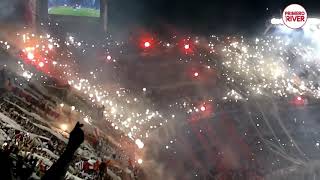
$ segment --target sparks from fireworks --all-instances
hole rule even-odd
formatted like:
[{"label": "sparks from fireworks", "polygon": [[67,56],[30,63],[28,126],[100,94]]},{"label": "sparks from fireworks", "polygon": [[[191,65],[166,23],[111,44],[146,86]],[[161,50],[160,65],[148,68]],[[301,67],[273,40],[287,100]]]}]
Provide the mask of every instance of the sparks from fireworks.
[{"label": "sparks from fireworks", "polygon": [[[152,123],[153,119],[163,118],[161,114],[157,111],[153,111],[148,108],[143,110],[143,105],[135,106],[139,108],[134,109],[131,107],[141,101],[136,97],[130,98],[125,89],[120,89],[112,92],[105,90],[100,84],[92,85],[92,81],[85,78],[78,77],[77,73],[73,72],[70,64],[62,64],[56,61],[51,60],[48,56],[48,50],[52,51],[59,47],[58,40],[53,38],[51,35],[47,35],[38,37],[38,44],[31,47],[25,48],[23,52],[27,54],[26,56],[28,60],[38,61],[38,57],[49,59],[46,63],[50,62],[58,71],[62,70],[64,76],[67,80],[69,85],[70,85],[85,96],[93,103],[105,105],[104,116],[107,121],[111,122],[115,130],[119,130],[128,134],[131,139],[139,138],[144,139],[148,137],[149,129],[153,129],[161,126],[163,123],[156,122],[156,124]],[[27,44],[29,39],[37,38],[34,34],[31,38],[29,34],[23,34],[23,43]],[[77,48],[83,44],[89,46],[83,41],[79,42],[74,39],[76,38],[69,38]],[[86,114],[82,114],[84,117],[84,122],[91,124],[92,122],[91,118]],[[68,52],[60,55],[61,57],[70,59],[72,55],[72,52]],[[139,148],[143,147],[143,142],[139,139],[137,139],[139,143],[137,144]],[[76,106],[71,106],[71,111],[77,111],[79,110]],[[38,64],[39,67],[44,67],[45,63],[41,61]],[[23,75],[27,78],[31,78],[29,74],[25,71]],[[94,77],[96,76],[95,72],[89,72]],[[66,46],[71,46],[71,43],[65,42]],[[106,59],[112,59],[109,54]],[[33,54],[37,51],[37,57]],[[146,124],[150,124],[149,127],[145,127]],[[142,126],[145,132],[141,133],[142,129]],[[144,93],[147,88],[143,88]],[[91,47],[95,47],[93,44]]]},{"label": "sparks from fireworks", "polygon": [[[291,94],[298,95],[307,95],[319,98],[320,93],[319,89],[315,87],[316,81],[309,78],[300,78],[298,73],[307,70],[308,74],[319,73],[319,65],[316,59],[316,50],[313,46],[302,44],[295,44],[284,38],[272,36],[260,38],[253,40],[242,38],[228,38],[222,41],[220,37],[212,36],[210,42],[206,45],[201,44],[201,42],[196,40],[194,45],[210,47],[208,52],[194,55],[207,59],[201,61],[211,68],[217,67],[210,59],[210,55],[214,53],[219,53],[223,55],[221,61],[223,69],[221,69],[224,79],[230,87],[236,87],[235,89],[231,88],[222,99],[225,100],[248,100],[248,98],[256,96],[278,96],[287,97]],[[114,128],[126,132],[130,138],[146,138],[150,131],[163,125],[167,120],[157,111],[152,111],[149,109],[128,111],[128,105],[139,102],[138,97],[130,98],[125,89],[119,89],[114,92],[106,91],[103,87],[98,84],[94,84],[89,79],[77,77],[77,73],[70,71],[70,65],[52,61],[51,63],[57,68],[64,69],[63,73],[67,78],[69,84],[86,96],[92,103],[96,103],[107,106],[104,112],[106,120],[111,122]],[[47,56],[49,52],[60,46],[52,36],[48,35],[38,37],[43,41],[33,47],[27,47],[25,50],[28,59],[33,61],[38,57],[35,57],[35,50]],[[84,54],[87,48],[95,48],[99,45],[89,44],[83,41],[78,41],[73,37],[69,37],[69,40],[65,42],[65,45],[83,49]],[[198,108],[187,102],[183,102],[180,107],[185,108],[187,113],[200,112]],[[24,44],[36,35],[24,34],[22,36]],[[68,52],[60,55],[70,59],[72,56],[72,52]],[[152,119],[160,118],[162,122],[151,123]],[[171,47],[172,45],[168,43],[164,43],[163,47]],[[142,127],[146,124],[151,124],[147,130]],[[37,64],[42,68],[45,64],[42,61]],[[292,61],[298,62],[297,67],[293,67]],[[97,73],[93,72],[90,75],[95,78]],[[191,45],[187,44],[184,48],[189,49]],[[107,55],[107,60],[111,60],[111,55]],[[89,119],[85,116],[85,122],[89,122]],[[200,76],[197,71],[194,76]],[[202,106],[200,111],[206,110]],[[143,92],[148,91],[144,87]],[[5,43],[6,47],[11,46]],[[108,44],[103,46],[107,48]],[[25,72],[24,76],[28,76]]]}]

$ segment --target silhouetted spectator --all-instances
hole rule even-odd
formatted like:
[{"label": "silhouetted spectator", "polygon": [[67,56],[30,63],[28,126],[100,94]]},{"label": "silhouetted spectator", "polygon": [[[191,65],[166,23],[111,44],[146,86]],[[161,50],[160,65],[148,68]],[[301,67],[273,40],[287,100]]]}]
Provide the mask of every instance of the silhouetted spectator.
[{"label": "silhouetted spectator", "polygon": [[76,151],[84,141],[84,133],[82,129],[81,128],[83,125],[78,122],[77,123],[72,131],[71,131],[68,144],[64,152],[60,157],[50,168],[43,177],[42,179],[45,180],[57,180],[64,179],[70,163]]},{"label": "silhouetted spectator", "polygon": [[9,158],[10,153],[6,152],[0,151],[0,167],[1,179],[4,178],[2,179],[8,180],[12,180],[13,178],[13,174],[11,170],[13,169],[11,169],[12,167],[12,163],[10,159]]},{"label": "silhouetted spectator", "polygon": [[98,179],[101,180],[103,180],[106,174],[107,168],[106,163],[104,162],[102,162],[99,167],[99,175]]}]

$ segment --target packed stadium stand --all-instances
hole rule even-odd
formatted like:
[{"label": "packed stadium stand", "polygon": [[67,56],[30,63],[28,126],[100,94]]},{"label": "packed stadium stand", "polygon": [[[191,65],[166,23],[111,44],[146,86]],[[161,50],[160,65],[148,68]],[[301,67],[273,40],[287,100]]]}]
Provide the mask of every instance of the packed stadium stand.
[{"label": "packed stadium stand", "polygon": [[[10,154],[11,160],[15,163],[14,175],[23,179],[31,174],[34,179],[39,179],[44,175],[46,171],[59,157],[62,153],[68,141],[68,134],[66,129],[62,130],[57,124],[62,123],[56,120],[67,116],[60,107],[59,98],[48,95],[48,89],[44,86],[30,82],[25,79],[6,69],[1,69],[1,93],[0,116],[0,142],[2,146],[1,150]],[[97,142],[97,135],[88,134],[85,141],[78,150],[67,173],[66,179],[97,179],[103,163],[107,168],[106,175],[107,179],[133,179],[135,169],[125,155],[120,153],[120,149],[107,140]],[[99,154],[94,153],[97,148],[100,148]]]}]

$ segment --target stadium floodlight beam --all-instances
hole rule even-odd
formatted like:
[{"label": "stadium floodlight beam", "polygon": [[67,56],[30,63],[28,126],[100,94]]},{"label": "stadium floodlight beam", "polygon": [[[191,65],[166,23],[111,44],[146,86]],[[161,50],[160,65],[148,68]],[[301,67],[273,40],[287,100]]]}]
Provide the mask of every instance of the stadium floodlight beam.
[{"label": "stadium floodlight beam", "polygon": [[272,18],[270,21],[270,22],[272,25],[276,25],[283,24],[283,23],[282,19]]},{"label": "stadium floodlight beam", "polygon": [[[307,31],[316,31],[320,30],[320,18],[308,18],[306,23],[302,28],[302,30]],[[272,27],[285,26],[282,19],[280,18],[272,18],[268,24],[267,28],[264,33],[264,34],[268,34],[267,33]]]},{"label": "stadium floodlight beam", "polygon": [[[307,25],[320,25],[320,19],[318,18],[308,18],[306,24]],[[282,19],[280,18],[272,18],[270,21],[271,24],[274,25],[282,25],[284,24]]]}]

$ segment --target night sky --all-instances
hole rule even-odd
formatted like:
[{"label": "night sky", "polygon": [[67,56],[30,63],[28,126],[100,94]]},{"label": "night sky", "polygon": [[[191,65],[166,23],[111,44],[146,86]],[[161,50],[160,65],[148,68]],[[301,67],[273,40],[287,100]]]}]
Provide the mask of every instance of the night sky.
[{"label": "night sky", "polygon": [[264,25],[268,19],[274,16],[280,17],[280,11],[288,5],[292,3],[299,3],[305,7],[310,16],[314,16],[319,13],[320,7],[320,1],[314,0],[287,1],[281,0],[200,0],[196,1],[186,0],[109,0],[109,13],[110,25],[118,26],[133,26],[142,27],[148,30],[178,31],[198,33],[209,33],[213,32],[218,33],[254,33],[258,32],[265,27]]}]

